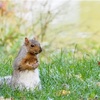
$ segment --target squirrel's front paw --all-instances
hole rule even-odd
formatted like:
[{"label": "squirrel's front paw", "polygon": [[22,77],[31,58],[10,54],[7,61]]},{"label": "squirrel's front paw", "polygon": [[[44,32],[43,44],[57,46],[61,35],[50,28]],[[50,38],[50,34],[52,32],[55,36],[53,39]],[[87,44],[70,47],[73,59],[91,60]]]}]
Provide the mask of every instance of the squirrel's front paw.
[{"label": "squirrel's front paw", "polygon": [[19,71],[23,71],[23,70],[20,66],[18,69]]},{"label": "squirrel's front paw", "polygon": [[34,69],[38,67],[39,65],[38,61],[37,63],[33,64],[32,65]]}]

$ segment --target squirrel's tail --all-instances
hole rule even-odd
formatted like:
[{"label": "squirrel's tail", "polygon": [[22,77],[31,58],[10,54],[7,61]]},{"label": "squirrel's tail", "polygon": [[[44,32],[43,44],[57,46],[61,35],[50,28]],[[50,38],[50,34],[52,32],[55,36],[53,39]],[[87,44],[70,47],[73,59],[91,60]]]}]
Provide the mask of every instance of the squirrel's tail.
[{"label": "squirrel's tail", "polygon": [[0,77],[0,85],[4,84],[4,83],[8,85],[10,85],[11,80],[11,76],[6,76],[4,77]]}]

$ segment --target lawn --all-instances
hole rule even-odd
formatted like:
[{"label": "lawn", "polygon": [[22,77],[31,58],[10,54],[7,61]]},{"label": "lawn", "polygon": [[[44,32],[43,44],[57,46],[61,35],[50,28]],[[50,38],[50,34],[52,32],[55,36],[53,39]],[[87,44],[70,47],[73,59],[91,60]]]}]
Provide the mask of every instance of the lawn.
[{"label": "lawn", "polygon": [[[49,54],[48,61],[45,60],[40,57],[40,65],[39,67],[40,71],[40,75],[42,87],[42,90],[40,91],[36,90],[34,91],[35,92],[23,90],[25,91],[14,90],[7,86],[6,85],[0,86],[0,96],[2,96],[6,98],[12,98],[15,100],[100,100],[100,66],[98,65],[98,61],[100,61],[100,52],[98,49],[97,53],[93,54],[79,51],[82,53],[79,55],[78,56],[77,52],[74,52],[63,50],[59,51],[61,52],[55,53],[55,52],[50,55]],[[10,75],[12,73],[12,69],[11,65],[13,60],[14,59],[10,56],[9,55],[7,60],[6,57],[1,57],[0,62],[0,76]]]},{"label": "lawn", "polygon": [[[32,11],[38,12],[33,16],[33,12],[32,15],[33,17],[32,22],[30,23],[26,20],[17,16],[16,17],[16,13],[22,12],[21,14],[22,16],[25,11],[27,14],[28,10],[24,9],[24,5],[21,9],[19,5],[13,4],[12,0],[3,0],[9,2],[8,5],[5,2],[4,5],[0,5],[1,6],[0,11],[2,11],[3,10],[3,6],[7,5],[7,9],[6,10],[5,8],[3,16],[1,13],[0,18],[0,77],[3,76],[11,75],[12,73],[12,65],[13,61],[19,50],[20,46],[24,43],[24,39],[25,37],[29,37],[33,38],[33,36],[36,36],[39,41],[42,45],[40,46],[43,46],[43,51],[40,55],[39,60],[40,58],[40,64],[39,68],[40,72],[40,77],[42,86],[42,90],[40,92],[39,90],[31,91],[24,90],[24,91],[15,90],[5,84],[1,86],[0,87],[0,97],[8,98],[13,98],[13,100],[100,100],[100,39],[99,20],[98,11],[100,10],[96,9],[99,7],[98,2],[97,3],[93,2],[94,7],[90,7],[93,5],[87,3],[87,1],[83,8],[82,6],[83,11],[80,10],[81,14],[80,19],[78,16],[78,20],[72,23],[73,19],[70,24],[69,21],[65,21],[64,17],[62,17],[63,14],[66,15],[66,19],[71,14],[69,13],[73,11],[73,9],[69,12],[67,12],[68,11],[66,4],[64,8],[60,7],[60,9],[59,10],[57,6],[57,11],[50,9],[46,8],[50,8],[47,1],[45,4],[40,3],[42,4],[40,5],[38,11],[35,9]],[[16,8],[19,8],[18,12],[15,11]],[[58,19],[59,18],[63,19],[62,22]],[[40,8],[44,8],[44,11],[41,9]],[[30,13],[31,8],[28,12]],[[92,14],[94,16],[89,16]],[[57,23],[56,22],[55,24],[56,20],[58,20]],[[66,12],[68,13],[68,15],[67,16]],[[28,1],[30,0],[26,0],[24,1]],[[72,1],[70,0],[67,2]],[[60,11],[61,8],[61,12],[58,11]],[[37,19],[33,20],[35,18]],[[36,4],[35,2],[34,5]],[[25,6],[26,8],[26,3]],[[98,64],[99,61],[99,66]]]}]

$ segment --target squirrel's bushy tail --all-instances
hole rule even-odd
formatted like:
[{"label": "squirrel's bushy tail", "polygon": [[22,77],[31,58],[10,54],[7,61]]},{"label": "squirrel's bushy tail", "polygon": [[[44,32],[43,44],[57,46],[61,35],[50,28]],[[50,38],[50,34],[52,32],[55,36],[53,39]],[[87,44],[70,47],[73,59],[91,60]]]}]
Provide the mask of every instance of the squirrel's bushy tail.
[{"label": "squirrel's bushy tail", "polygon": [[6,76],[4,77],[0,77],[0,85],[4,84],[4,83],[8,85],[10,85],[11,80],[11,76]]}]

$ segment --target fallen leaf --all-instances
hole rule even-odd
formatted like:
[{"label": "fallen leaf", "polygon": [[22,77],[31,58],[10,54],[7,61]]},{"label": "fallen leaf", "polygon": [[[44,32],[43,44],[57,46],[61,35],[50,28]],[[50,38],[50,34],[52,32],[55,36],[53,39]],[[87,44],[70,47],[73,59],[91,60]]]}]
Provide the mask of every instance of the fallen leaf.
[{"label": "fallen leaf", "polygon": [[100,65],[100,60],[98,63],[99,67]]},{"label": "fallen leaf", "polygon": [[70,93],[70,91],[65,90],[61,90],[57,92],[56,95],[59,96],[69,95]]},{"label": "fallen leaf", "polygon": [[15,100],[12,98],[5,98],[2,96],[1,95],[0,100]]}]

